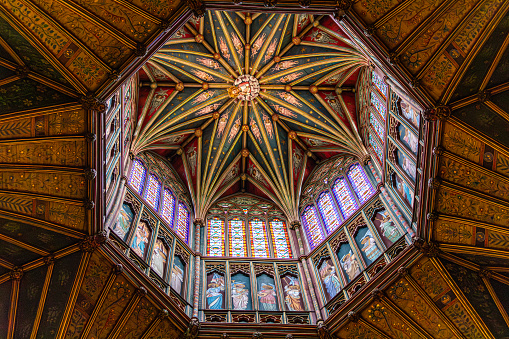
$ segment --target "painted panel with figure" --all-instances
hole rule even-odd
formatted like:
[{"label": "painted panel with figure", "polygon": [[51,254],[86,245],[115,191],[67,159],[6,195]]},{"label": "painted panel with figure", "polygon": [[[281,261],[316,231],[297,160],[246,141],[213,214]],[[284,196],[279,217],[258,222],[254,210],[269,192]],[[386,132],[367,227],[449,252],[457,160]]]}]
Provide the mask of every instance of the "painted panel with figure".
[{"label": "painted panel with figure", "polygon": [[374,215],[371,220],[372,220],[373,224],[380,235],[384,244],[385,244],[388,249],[391,245],[395,242],[402,236],[401,232],[400,232],[387,211],[384,209],[376,211]]},{"label": "painted panel with figure", "polygon": [[415,182],[416,178],[416,166],[415,164],[405,153],[398,149],[396,149],[395,152],[397,162],[400,168]]},{"label": "painted panel with figure", "polygon": [[320,277],[323,285],[323,289],[325,294],[326,300],[329,301],[336,295],[340,292],[341,288],[341,283],[337,274],[335,267],[330,258],[325,258],[321,263],[318,268]]},{"label": "painted panel with figure", "polygon": [[351,281],[360,274],[361,270],[360,266],[359,261],[356,255],[353,251],[351,247],[348,243],[344,243],[339,247],[337,254],[340,261],[341,267],[349,283]]},{"label": "painted panel with figure", "polygon": [[249,276],[242,273],[238,273],[231,276],[231,286],[232,310],[251,310],[252,308],[251,288]]},{"label": "painted panel with figure", "polygon": [[147,221],[144,220],[140,220],[137,225],[136,229],[131,246],[132,250],[139,256],[142,258],[145,258],[151,234],[151,230],[149,226]]},{"label": "painted panel with figure", "polygon": [[207,287],[206,291],[207,309],[224,309],[225,289],[225,283],[224,276],[216,272],[212,272],[207,275]]},{"label": "painted panel with figure", "polygon": [[173,289],[180,294],[182,294],[184,282],[185,268],[185,264],[183,260],[179,256],[175,255],[174,258],[173,265],[171,273],[171,279],[170,284]]},{"label": "painted panel with figure", "polygon": [[163,239],[158,238],[155,243],[153,251],[152,259],[151,264],[152,269],[162,278],[164,279],[168,258],[168,247],[165,243]]},{"label": "painted panel with figure", "polygon": [[134,213],[132,208],[128,204],[124,203],[123,204],[119,214],[117,223],[115,223],[112,230],[117,235],[124,241],[130,229],[132,223],[134,219]]},{"label": "painted panel with figure", "polygon": [[287,311],[305,311],[304,304],[300,283],[298,278],[290,274],[285,274],[281,279],[281,283],[283,288],[285,304]]},{"label": "painted panel with figure", "polygon": [[277,300],[277,296],[274,278],[267,274],[264,273],[259,275],[256,280],[258,292],[257,294],[259,303],[259,310],[264,311],[278,311]]},{"label": "painted panel with figure", "polygon": [[417,155],[418,149],[418,139],[416,135],[408,128],[404,125],[400,123],[398,126],[397,131],[398,138],[404,146],[406,146],[410,151],[416,155]]},{"label": "painted panel with figure", "polygon": [[399,112],[401,116],[402,116],[409,122],[417,129],[419,128],[420,122],[420,113],[418,109],[407,101],[402,98],[401,98],[398,103]]},{"label": "painted panel with figure", "polygon": [[400,195],[408,205],[413,206],[413,202],[414,194],[413,190],[410,187],[401,177],[394,173],[393,176],[393,186]]},{"label": "painted panel with figure", "polygon": [[368,227],[360,227],[357,231],[355,236],[355,240],[363,258],[367,265],[371,264],[374,261],[379,257],[382,253],[376,242],[373,234]]}]

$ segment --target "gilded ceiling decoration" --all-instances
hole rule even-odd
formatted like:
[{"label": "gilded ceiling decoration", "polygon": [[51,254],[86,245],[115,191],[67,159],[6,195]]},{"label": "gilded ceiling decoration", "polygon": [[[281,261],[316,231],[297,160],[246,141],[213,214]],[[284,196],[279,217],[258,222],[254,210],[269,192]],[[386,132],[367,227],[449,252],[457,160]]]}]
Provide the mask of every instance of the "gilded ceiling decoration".
[{"label": "gilded ceiling decoration", "polygon": [[211,203],[234,186],[233,192],[241,188],[269,197],[278,203],[290,218],[297,220],[298,198],[301,184],[315,162],[339,153],[363,157],[367,152],[358,133],[355,97],[355,85],[359,70],[369,64],[369,59],[361,53],[331,18],[310,15],[258,14],[208,11],[203,18],[191,20],[147,62],[139,76],[144,87],[140,89],[140,119],[133,139],[132,150],[135,154],[147,150],[154,150],[175,160],[175,154],[182,158],[181,168],[193,196],[195,211],[198,217],[202,217]]}]

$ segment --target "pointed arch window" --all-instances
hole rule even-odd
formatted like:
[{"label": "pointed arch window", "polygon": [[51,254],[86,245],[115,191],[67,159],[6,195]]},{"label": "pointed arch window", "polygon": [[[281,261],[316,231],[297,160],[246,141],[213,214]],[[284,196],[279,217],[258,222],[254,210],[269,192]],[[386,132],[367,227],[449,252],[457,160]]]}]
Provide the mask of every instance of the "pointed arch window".
[{"label": "pointed arch window", "polygon": [[350,216],[357,210],[358,206],[353,194],[348,187],[346,180],[343,176],[337,179],[332,187],[333,192],[336,199],[340,208],[342,215],[346,219]]},{"label": "pointed arch window", "polygon": [[132,167],[131,172],[129,179],[129,183],[138,194],[141,194],[142,192],[145,180],[146,173],[146,169],[143,163],[142,162],[138,160],[134,160]]},{"label": "pointed arch window", "polygon": [[224,241],[224,221],[219,218],[215,217],[208,220],[207,250],[208,256],[225,256]]},{"label": "pointed arch window", "polygon": [[272,236],[272,241],[274,252],[275,258],[291,258],[292,254],[288,235],[285,222],[277,218],[273,218],[269,223]]},{"label": "pointed arch window", "polygon": [[321,193],[317,201],[317,205],[323,220],[328,233],[332,232],[340,226],[341,220],[335,206],[331,195],[328,190]]},{"label": "pointed arch window", "polygon": [[177,221],[175,229],[176,233],[187,243],[188,242],[189,226],[189,218],[190,214],[187,208],[183,203],[179,203],[178,206]]},{"label": "pointed arch window", "polygon": [[257,218],[255,218],[249,222],[250,227],[251,245],[252,257],[269,257],[268,243],[267,239],[267,235],[265,222]]},{"label": "pointed arch window", "polygon": [[314,206],[310,205],[304,211],[302,215],[303,224],[312,249],[318,245],[324,238],[324,234],[320,224],[316,210]]},{"label": "pointed arch window", "polygon": [[169,189],[164,189],[163,196],[163,203],[162,205],[161,214],[165,221],[169,224],[170,228],[173,228],[174,219],[175,203],[175,199],[173,195]]},{"label": "pointed arch window", "polygon": [[152,207],[156,210],[158,209],[160,195],[161,189],[161,184],[157,177],[154,174],[150,174],[149,177],[146,189],[144,194],[144,198],[149,204]]},{"label": "pointed arch window", "polygon": [[235,257],[246,257],[247,255],[246,235],[245,228],[245,224],[243,220],[237,217],[229,220],[229,251],[230,256]]},{"label": "pointed arch window", "polygon": [[348,178],[350,181],[360,202],[363,203],[367,201],[375,192],[374,188],[373,188],[360,164],[353,164],[350,168],[347,174]]}]

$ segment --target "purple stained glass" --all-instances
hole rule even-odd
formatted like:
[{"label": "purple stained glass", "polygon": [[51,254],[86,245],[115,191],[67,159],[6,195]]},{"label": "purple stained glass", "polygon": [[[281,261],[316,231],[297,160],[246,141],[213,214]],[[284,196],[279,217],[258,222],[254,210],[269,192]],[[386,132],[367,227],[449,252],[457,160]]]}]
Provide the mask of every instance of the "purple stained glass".
[{"label": "purple stained glass", "polygon": [[325,225],[328,233],[330,233],[337,229],[340,224],[340,218],[333,201],[331,195],[328,191],[324,191],[319,197],[317,203],[319,210]]},{"label": "purple stained glass", "polygon": [[387,95],[388,86],[387,85],[379,75],[374,72],[372,74],[372,82],[375,86],[381,93],[385,98]]},{"label": "purple stained glass", "polygon": [[148,202],[150,206],[157,210],[158,208],[159,200],[161,189],[161,184],[156,176],[150,173],[149,177],[146,190],[145,189],[144,199]]},{"label": "purple stained glass", "polygon": [[373,113],[372,111],[370,114],[370,123],[374,130],[377,134],[381,141],[382,140],[384,139],[385,131],[384,127],[376,118]]},{"label": "purple stained glass", "polygon": [[333,192],[342,213],[345,219],[352,215],[356,211],[358,207],[357,203],[353,195],[348,186],[344,177],[341,177],[337,179],[332,187]]},{"label": "purple stained glass", "polygon": [[377,156],[380,163],[382,163],[383,156],[383,152],[382,149],[376,141],[374,136],[370,132],[369,137],[369,142],[371,146],[375,152]]},{"label": "purple stained glass", "polygon": [[163,202],[162,207],[161,214],[164,220],[166,220],[171,228],[173,228],[174,213],[175,207],[175,199],[172,193],[167,189],[165,189],[163,193]]},{"label": "purple stained glass", "polygon": [[224,241],[224,221],[218,218],[212,218],[214,219],[209,219],[208,224],[208,229],[207,250],[209,256],[225,256]]},{"label": "purple stained glass", "polygon": [[302,219],[306,232],[309,242],[311,249],[315,248],[324,238],[324,234],[320,225],[315,207],[313,206],[308,206],[302,215]]},{"label": "purple stained glass", "polygon": [[375,191],[363,169],[359,164],[353,164],[350,168],[347,174],[349,180],[352,185],[359,200],[363,203],[369,199],[375,192]]},{"label": "purple stained glass", "polygon": [[189,214],[190,214],[186,207],[183,203],[179,203],[178,205],[177,224],[175,230],[178,235],[187,243],[188,239],[189,227]]},{"label": "purple stained glass", "polygon": [[137,160],[134,160],[134,161],[129,179],[129,184],[133,187],[135,191],[139,194],[142,192],[146,174],[146,169],[141,161]]},{"label": "purple stained glass", "polygon": [[375,93],[376,92],[371,92],[371,103],[375,108],[376,110],[380,115],[383,120],[386,121],[386,106],[385,102],[382,102],[379,98]]}]

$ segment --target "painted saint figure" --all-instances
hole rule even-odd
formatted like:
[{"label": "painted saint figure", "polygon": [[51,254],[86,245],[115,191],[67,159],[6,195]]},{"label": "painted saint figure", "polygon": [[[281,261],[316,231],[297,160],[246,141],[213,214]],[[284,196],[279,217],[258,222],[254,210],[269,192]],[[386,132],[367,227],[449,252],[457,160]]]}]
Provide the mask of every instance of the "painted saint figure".
[{"label": "painted saint figure", "polygon": [[164,273],[167,260],[167,252],[168,252],[166,247],[161,239],[158,239],[154,247],[151,265],[152,269],[161,277],[164,277]]},{"label": "painted saint figure", "polygon": [[118,221],[114,226],[113,230],[115,234],[116,234],[123,239],[125,239],[126,234],[128,233],[129,229],[134,217],[132,212],[130,208],[124,204],[121,209],[118,217]]},{"label": "painted saint figure", "polygon": [[260,304],[260,309],[264,311],[277,311],[275,286],[273,284],[263,283],[262,282],[261,287],[261,288],[257,295],[258,295]]},{"label": "painted saint figure", "polygon": [[[392,221],[387,211],[380,211],[374,219],[380,221],[380,228],[382,232],[383,237],[384,236],[388,239],[393,243],[401,236],[400,232]],[[379,214],[382,218],[380,220],[378,217]]]},{"label": "painted saint figure", "polygon": [[224,279],[218,273],[214,273],[211,281],[208,285],[208,289],[206,291],[207,304],[209,309],[222,309],[223,299],[224,283]]},{"label": "painted saint figure", "polygon": [[138,224],[134,237],[132,245],[133,251],[138,255],[143,258],[144,258],[147,245],[148,245],[150,231],[148,230],[148,226],[146,222],[141,220]]},{"label": "painted saint figure", "polygon": [[172,269],[172,273],[171,280],[170,284],[173,289],[180,294],[181,292],[183,281],[183,272],[182,268],[174,264]]},{"label": "painted saint figure", "polygon": [[381,255],[381,251],[380,251],[370,230],[368,230],[364,236],[361,241],[361,243],[363,246],[361,249],[369,260],[373,261]]},{"label": "painted saint figure", "polygon": [[285,298],[285,302],[287,306],[290,311],[304,311],[303,306],[302,308],[301,293],[300,286],[297,278],[288,276],[284,278],[290,280],[288,284],[284,288]]},{"label": "painted saint figure", "polygon": [[332,299],[340,291],[341,287],[340,281],[336,274],[334,266],[327,260],[322,263],[319,273],[323,283],[329,296],[329,299]]},{"label": "painted saint figure", "polygon": [[343,269],[347,274],[349,279],[352,280],[360,273],[360,267],[356,257],[352,252],[350,249],[349,253],[348,253],[341,258],[340,262]]},{"label": "painted saint figure", "polygon": [[246,310],[248,305],[249,297],[248,298],[249,290],[245,288],[245,284],[241,282],[232,281],[232,295],[233,309],[236,310]]}]

